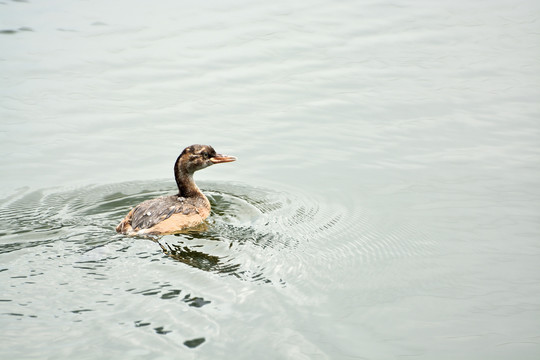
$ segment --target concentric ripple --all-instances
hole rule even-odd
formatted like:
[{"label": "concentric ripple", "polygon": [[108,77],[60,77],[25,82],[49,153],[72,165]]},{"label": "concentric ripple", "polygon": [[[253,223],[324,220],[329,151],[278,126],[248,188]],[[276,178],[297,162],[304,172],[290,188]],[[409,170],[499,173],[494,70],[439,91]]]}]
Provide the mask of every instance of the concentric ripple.
[{"label": "concentric ripple", "polygon": [[[305,196],[239,184],[201,182],[201,188],[211,202],[212,213],[203,226],[178,234],[152,239],[157,242],[156,251],[162,250],[167,257],[196,269],[224,276],[232,276],[241,280],[261,282],[284,286],[292,278],[299,278],[308,270],[314,281],[320,281],[330,269],[351,267],[359,262],[383,261],[394,258],[405,258],[428,252],[431,246],[413,227],[393,223],[385,227],[384,218],[369,216],[357,209],[350,209]],[[0,249],[1,253],[62,241],[77,253],[85,253],[92,249],[127,238],[115,233],[115,227],[131,207],[147,199],[173,193],[174,185],[169,182],[131,182],[64,190],[49,189],[29,192],[24,190],[3,201],[0,211],[3,245]],[[131,238],[132,242],[149,240],[142,238]]]},{"label": "concentric ripple", "polygon": [[[243,280],[256,281],[284,285],[286,281],[283,269],[289,267],[288,257],[299,249],[306,238],[306,223],[314,220],[307,216],[302,216],[306,204],[298,205],[301,201],[296,201],[287,194],[238,184],[203,183],[202,190],[207,194],[212,206],[212,214],[203,228],[185,232],[181,234],[166,236],[158,240],[167,254],[178,261],[206,271],[233,276]],[[316,208],[313,204],[310,208],[314,212]]]}]

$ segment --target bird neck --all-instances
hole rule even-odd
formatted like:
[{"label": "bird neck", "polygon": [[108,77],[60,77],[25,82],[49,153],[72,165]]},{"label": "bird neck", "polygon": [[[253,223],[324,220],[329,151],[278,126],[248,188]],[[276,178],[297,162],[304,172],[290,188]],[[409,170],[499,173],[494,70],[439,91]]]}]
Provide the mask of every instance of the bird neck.
[{"label": "bird neck", "polygon": [[182,197],[188,198],[193,197],[204,197],[204,196],[193,180],[193,174],[186,174],[180,173],[180,176],[175,177],[179,192],[178,195]]},{"label": "bird neck", "polygon": [[204,196],[193,180],[193,172],[190,172],[181,165],[180,158],[178,158],[175,164],[175,178],[179,191],[178,196],[187,198],[198,197],[204,197]]}]

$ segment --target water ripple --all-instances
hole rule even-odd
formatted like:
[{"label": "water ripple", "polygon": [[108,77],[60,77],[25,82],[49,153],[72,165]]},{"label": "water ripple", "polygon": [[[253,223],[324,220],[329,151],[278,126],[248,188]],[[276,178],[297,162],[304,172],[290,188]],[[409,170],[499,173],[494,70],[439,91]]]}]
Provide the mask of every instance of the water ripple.
[{"label": "water ripple", "polygon": [[[328,270],[337,266],[345,268],[361,262],[365,263],[422,256],[429,253],[431,245],[413,226],[393,223],[384,224],[384,217],[366,215],[365,211],[350,209],[307,196],[299,192],[295,194],[239,184],[204,183],[200,185],[212,204],[212,213],[204,227],[154,239],[168,257],[196,269],[242,280],[285,286],[290,279],[301,277],[306,268],[310,269],[313,281],[324,278]],[[61,241],[74,244],[71,248],[76,252],[83,254],[124,238],[114,233],[114,227],[131,207],[144,200],[171,193],[172,185],[168,182],[156,182],[148,183],[134,182],[61,190],[24,191],[4,201],[0,209],[3,232],[1,254]]]}]

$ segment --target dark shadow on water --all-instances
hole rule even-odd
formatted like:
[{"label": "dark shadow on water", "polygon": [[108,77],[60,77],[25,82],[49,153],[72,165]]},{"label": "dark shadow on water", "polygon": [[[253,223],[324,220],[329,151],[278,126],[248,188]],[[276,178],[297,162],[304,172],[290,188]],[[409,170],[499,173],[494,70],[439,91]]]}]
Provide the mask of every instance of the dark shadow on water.
[{"label": "dark shadow on water", "polygon": [[200,345],[205,342],[205,338],[195,338],[197,339],[188,340],[184,342],[184,345],[190,348],[194,348],[199,346]]},{"label": "dark shadow on water", "polygon": [[20,27],[20,28],[16,30],[10,29],[4,29],[0,30],[0,34],[9,35],[18,34],[16,33],[23,32],[31,32],[34,30],[28,27]]}]

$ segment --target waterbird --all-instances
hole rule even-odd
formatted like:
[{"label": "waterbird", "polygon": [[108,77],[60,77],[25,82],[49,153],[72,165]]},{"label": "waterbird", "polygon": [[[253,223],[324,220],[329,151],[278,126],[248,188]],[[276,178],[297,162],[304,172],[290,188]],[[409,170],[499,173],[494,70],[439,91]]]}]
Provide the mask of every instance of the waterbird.
[{"label": "waterbird", "polygon": [[196,185],[193,179],[194,172],[216,164],[236,161],[236,157],[216,153],[212,146],[196,144],[185,148],[176,160],[174,167],[174,174],[178,189],[178,194],[169,196],[165,196],[144,201],[132,209],[116,228],[116,232],[128,235],[163,235],[177,233],[185,229],[200,225],[210,215],[211,205],[207,198]]}]

